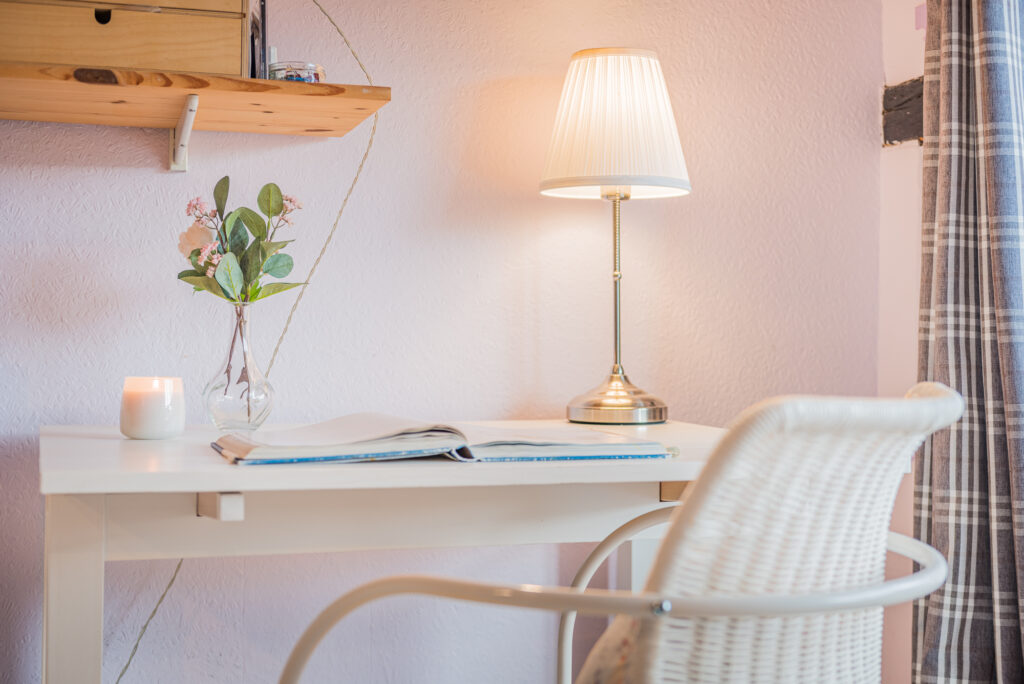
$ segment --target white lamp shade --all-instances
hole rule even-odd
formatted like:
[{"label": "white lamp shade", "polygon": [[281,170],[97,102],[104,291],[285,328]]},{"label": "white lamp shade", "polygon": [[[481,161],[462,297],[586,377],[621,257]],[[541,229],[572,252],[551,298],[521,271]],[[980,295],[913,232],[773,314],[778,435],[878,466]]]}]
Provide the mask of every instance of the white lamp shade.
[{"label": "white lamp shade", "polygon": [[572,56],[562,92],[540,188],[543,195],[577,198],[602,198],[602,187],[628,187],[630,198],[670,197],[689,194],[691,187],[663,74],[655,53],[648,50],[628,48],[599,48],[580,51]]}]

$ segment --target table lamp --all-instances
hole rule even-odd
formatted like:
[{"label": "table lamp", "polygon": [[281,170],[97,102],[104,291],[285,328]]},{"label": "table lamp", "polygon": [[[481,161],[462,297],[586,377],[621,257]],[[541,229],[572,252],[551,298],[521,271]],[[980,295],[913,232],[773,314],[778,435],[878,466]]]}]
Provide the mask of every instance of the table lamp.
[{"label": "table lamp", "polygon": [[664,422],[669,414],[664,402],[633,385],[624,373],[621,357],[621,323],[620,212],[622,200],[673,197],[688,194],[691,188],[668,93],[658,58],[653,51],[630,48],[599,48],[579,51],[572,56],[560,100],[540,190],[543,195],[556,197],[611,200],[613,225],[614,361],[610,375],[600,386],[571,400],[566,413],[571,422],[607,424],[639,424]]}]

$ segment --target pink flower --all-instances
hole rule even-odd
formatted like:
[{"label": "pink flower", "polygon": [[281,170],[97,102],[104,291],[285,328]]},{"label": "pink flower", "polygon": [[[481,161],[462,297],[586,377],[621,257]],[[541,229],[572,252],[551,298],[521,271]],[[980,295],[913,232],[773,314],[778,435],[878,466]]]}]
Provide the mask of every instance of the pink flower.
[{"label": "pink flower", "polygon": [[196,197],[188,202],[186,211],[187,215],[191,216],[198,219],[210,215],[210,211],[207,204],[199,197]]},{"label": "pink flower", "polygon": [[219,245],[219,241],[213,241],[201,247],[198,257],[198,265],[204,265],[209,260],[212,264],[216,265],[220,258],[220,253],[216,254],[217,258],[216,261],[211,258],[211,253],[215,253]]},{"label": "pink flower", "polygon": [[[201,266],[204,262],[210,264],[206,271],[206,277],[214,277],[217,266],[222,259],[223,255],[215,251],[213,253],[208,255],[204,260],[203,255],[201,251],[199,264],[200,262]],[[217,242],[211,243],[216,249]]]},{"label": "pink flower", "polygon": [[184,232],[179,235],[179,250],[187,260],[190,256],[191,252],[195,249],[201,248],[213,238],[213,232],[208,228],[198,221],[196,221]]},{"label": "pink flower", "polygon": [[303,208],[302,205],[294,196],[285,194],[282,196],[284,204],[284,213],[286,214]]}]

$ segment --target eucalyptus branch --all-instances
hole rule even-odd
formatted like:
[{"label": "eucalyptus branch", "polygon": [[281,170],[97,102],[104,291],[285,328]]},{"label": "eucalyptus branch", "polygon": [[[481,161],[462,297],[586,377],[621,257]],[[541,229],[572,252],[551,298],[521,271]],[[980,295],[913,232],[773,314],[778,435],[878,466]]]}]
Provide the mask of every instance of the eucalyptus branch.
[{"label": "eucalyptus branch", "polygon": [[[273,241],[279,228],[290,221],[285,216],[302,207],[294,197],[283,195],[277,184],[269,183],[260,188],[257,199],[258,212],[248,207],[239,207],[231,213],[227,211],[229,177],[223,177],[215,186],[214,195],[217,211],[210,212],[200,197],[189,201],[186,213],[194,219],[193,225],[179,238],[179,248],[193,267],[179,273],[178,278],[188,283],[197,291],[203,290],[238,304],[253,302],[297,287],[302,283],[264,282],[265,277],[283,279],[294,269],[293,257],[284,253],[282,244],[266,250],[263,244]],[[229,215],[234,220],[229,236],[226,219]],[[213,230],[216,240],[212,242],[208,230]],[[198,253],[203,262],[192,261]],[[199,231],[193,229],[201,226],[205,230]]]}]

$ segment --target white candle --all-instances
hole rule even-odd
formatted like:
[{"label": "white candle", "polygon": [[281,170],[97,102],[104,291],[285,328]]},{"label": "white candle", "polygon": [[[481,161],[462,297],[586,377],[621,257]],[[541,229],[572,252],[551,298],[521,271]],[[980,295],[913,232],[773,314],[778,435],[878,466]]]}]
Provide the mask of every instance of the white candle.
[{"label": "white candle", "polygon": [[185,424],[185,411],[182,378],[158,377],[125,377],[120,416],[120,430],[127,437],[134,439],[164,439],[178,436],[183,433]]}]

